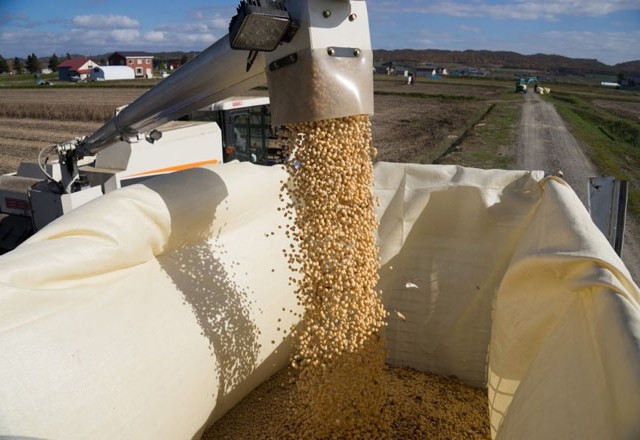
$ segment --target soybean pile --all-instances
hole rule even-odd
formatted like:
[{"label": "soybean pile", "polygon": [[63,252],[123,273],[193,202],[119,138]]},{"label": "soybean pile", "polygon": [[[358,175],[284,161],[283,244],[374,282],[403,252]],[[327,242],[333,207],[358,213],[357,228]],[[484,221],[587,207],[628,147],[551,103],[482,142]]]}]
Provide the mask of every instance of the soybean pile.
[{"label": "soybean pile", "polygon": [[[416,371],[411,369],[385,366],[385,412],[389,415],[391,427],[390,440],[487,440],[491,439],[486,390],[468,387],[456,379]],[[294,437],[291,433],[290,401],[296,387],[290,380],[292,373],[291,369],[283,369],[258,387],[203,434],[203,440],[277,440]]]}]

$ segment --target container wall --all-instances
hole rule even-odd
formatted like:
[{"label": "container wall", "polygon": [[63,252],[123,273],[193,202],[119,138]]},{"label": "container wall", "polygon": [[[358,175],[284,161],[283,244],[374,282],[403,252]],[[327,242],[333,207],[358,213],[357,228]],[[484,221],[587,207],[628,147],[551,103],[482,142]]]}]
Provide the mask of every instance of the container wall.
[{"label": "container wall", "polygon": [[[0,260],[0,436],[47,438],[192,438],[285,364],[290,349],[283,330],[296,323],[296,303],[282,249],[288,246],[278,194],[285,173],[281,168],[232,163],[162,176],[112,193],[66,214]],[[457,377],[474,386],[487,387],[493,434],[497,438],[639,438],[640,425],[640,296],[626,269],[592,223],[575,195],[564,182],[523,171],[486,171],[458,167],[379,163],[376,167],[375,194],[380,198],[378,238],[382,267],[379,287],[389,314],[389,363]]]}]

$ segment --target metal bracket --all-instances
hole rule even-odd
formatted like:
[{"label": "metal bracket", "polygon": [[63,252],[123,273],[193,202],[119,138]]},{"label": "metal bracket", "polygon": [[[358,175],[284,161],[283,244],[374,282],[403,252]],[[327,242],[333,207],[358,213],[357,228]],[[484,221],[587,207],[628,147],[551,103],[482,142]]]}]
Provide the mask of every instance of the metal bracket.
[{"label": "metal bracket", "polygon": [[591,217],[593,221],[607,238],[610,243],[618,255],[622,255],[623,242],[628,194],[628,182],[617,180],[612,176],[592,178],[589,179],[588,208]]},{"label": "metal bracket", "polygon": [[283,67],[296,63],[298,59],[297,53],[293,53],[270,63],[268,67],[271,72],[275,71]]},{"label": "metal bracket", "polygon": [[330,56],[335,57],[347,57],[349,58],[358,57],[361,55],[361,51],[359,48],[339,47],[328,47],[327,52]]}]

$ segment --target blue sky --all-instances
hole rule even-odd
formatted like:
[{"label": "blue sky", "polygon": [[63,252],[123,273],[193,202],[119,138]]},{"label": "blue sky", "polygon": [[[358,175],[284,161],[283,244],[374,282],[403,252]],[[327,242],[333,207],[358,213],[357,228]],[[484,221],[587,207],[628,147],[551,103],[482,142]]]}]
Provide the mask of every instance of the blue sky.
[{"label": "blue sky", "polygon": [[[377,1],[369,0],[368,5],[373,49],[473,49],[506,50],[527,54],[542,53],[597,59],[607,64],[611,64],[640,59],[640,0],[429,0]],[[237,0],[63,0],[0,0],[0,54],[6,58],[24,57],[34,52],[38,57],[71,53],[94,55],[121,50],[174,51],[203,50],[227,32],[229,18],[235,14]]]}]

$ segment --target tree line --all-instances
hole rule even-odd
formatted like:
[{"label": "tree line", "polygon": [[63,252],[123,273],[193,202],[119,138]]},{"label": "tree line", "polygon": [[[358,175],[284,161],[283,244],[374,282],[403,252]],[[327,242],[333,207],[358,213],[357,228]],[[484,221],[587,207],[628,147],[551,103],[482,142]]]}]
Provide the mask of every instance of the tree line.
[{"label": "tree line", "polygon": [[[0,74],[13,72],[17,74],[20,74],[26,71],[32,74],[39,73],[42,69],[42,63],[33,52],[24,59],[17,57],[7,60],[0,54]],[[52,72],[57,72],[59,64],[63,61],[54,53],[48,60],[47,66]],[[71,59],[71,55],[68,53],[62,59]]]},{"label": "tree line", "polygon": [[[0,74],[13,72],[17,74],[24,73],[25,69],[28,73],[34,74],[39,73],[42,69],[42,63],[34,53],[32,53],[25,58],[24,60],[18,57],[11,59],[6,59],[0,54]],[[65,60],[69,60],[73,57],[68,52],[65,56],[58,57],[55,53],[48,59],[47,67],[53,72],[57,72],[59,64]],[[181,66],[189,60],[189,55],[183,54],[179,62]],[[166,68],[167,62],[158,60],[158,62],[162,62],[162,67]],[[107,60],[101,59],[101,63],[105,64]]]}]

